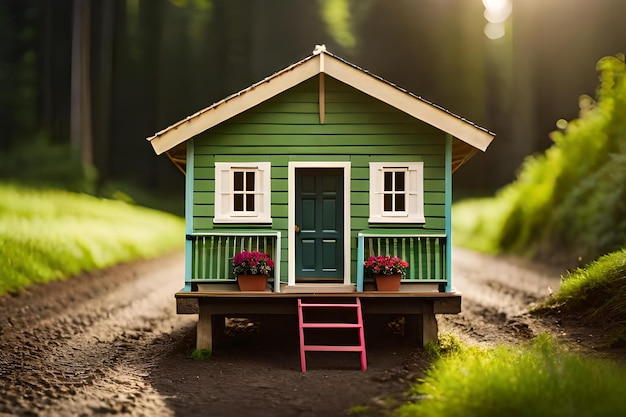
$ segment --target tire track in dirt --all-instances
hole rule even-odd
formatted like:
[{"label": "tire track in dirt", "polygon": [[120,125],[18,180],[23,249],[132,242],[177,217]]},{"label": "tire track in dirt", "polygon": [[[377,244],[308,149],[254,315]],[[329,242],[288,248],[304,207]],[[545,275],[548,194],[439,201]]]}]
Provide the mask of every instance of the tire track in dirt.
[{"label": "tire track in dirt", "polygon": [[453,251],[452,279],[454,288],[462,294],[462,312],[458,315],[441,315],[438,319],[441,331],[451,331],[459,335],[467,342],[480,344],[513,343],[532,337],[548,329],[528,316],[529,307],[558,290],[560,283],[560,270],[537,265],[521,259],[512,257],[494,257],[455,247]]},{"label": "tire track in dirt", "polygon": [[[122,413],[126,415],[163,415],[164,401],[145,381],[151,366],[155,340],[194,318],[176,315],[173,294],[179,288],[184,255],[178,253],[158,259],[123,265],[101,272],[82,276],[66,282],[34,287],[16,297],[3,297],[0,307],[2,317],[0,331],[0,412],[18,415],[82,415]],[[142,402],[141,411],[136,414],[135,405]]]}]

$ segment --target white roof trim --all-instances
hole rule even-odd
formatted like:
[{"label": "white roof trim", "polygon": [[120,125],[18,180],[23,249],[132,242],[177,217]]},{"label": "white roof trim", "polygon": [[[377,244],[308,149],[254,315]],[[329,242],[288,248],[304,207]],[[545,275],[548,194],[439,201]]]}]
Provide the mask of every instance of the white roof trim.
[{"label": "white roof trim", "polygon": [[233,117],[259,104],[320,73],[324,73],[441,130],[481,151],[486,149],[495,136],[493,133],[453,114],[378,77],[323,50],[321,50],[308,57],[273,75],[186,118],[148,138],[157,154],[165,152],[220,123]]}]

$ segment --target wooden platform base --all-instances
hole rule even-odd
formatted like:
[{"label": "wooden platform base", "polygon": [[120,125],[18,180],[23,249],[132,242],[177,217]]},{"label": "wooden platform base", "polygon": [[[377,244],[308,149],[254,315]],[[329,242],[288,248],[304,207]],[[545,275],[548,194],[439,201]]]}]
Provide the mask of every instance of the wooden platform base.
[{"label": "wooden platform base", "polygon": [[336,298],[358,296],[361,300],[366,325],[368,315],[396,315],[405,317],[405,331],[408,335],[424,345],[431,341],[437,341],[438,329],[435,314],[455,314],[461,312],[461,293],[436,293],[430,292],[422,293],[369,291],[358,293],[308,293],[232,292],[176,292],[177,314],[198,314],[197,337],[197,349],[213,349],[214,336],[224,330],[224,317],[242,317],[281,314],[297,315],[297,298],[313,299],[318,298]]}]

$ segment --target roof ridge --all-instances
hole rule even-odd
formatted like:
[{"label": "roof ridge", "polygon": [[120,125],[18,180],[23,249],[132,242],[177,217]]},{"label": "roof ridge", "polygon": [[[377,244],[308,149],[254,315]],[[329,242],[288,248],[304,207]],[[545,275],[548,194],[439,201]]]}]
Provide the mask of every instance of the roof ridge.
[{"label": "roof ridge", "polygon": [[[379,76],[332,53],[323,45],[316,45],[312,53],[300,60],[260,80],[246,88],[232,94],[188,116],[147,138],[157,150],[157,146],[153,140],[161,137],[187,123],[192,122],[204,114],[216,109],[223,105],[272,81],[304,65],[309,61],[319,56],[320,65],[318,70],[309,68],[307,74],[314,76],[325,72],[331,76],[336,75],[335,70],[331,70],[323,64],[324,54],[339,63],[360,73],[390,87],[391,91],[395,90],[402,94],[407,96],[448,116],[459,121],[463,125],[469,126],[484,135],[492,138],[478,139],[469,132],[468,133],[483,143],[478,145],[484,151],[495,135],[489,130],[474,123],[448,110],[443,107],[428,100]],[[355,86],[344,78],[339,81]],[[412,114],[404,105],[402,111]],[[199,132],[196,126],[195,133],[189,133],[193,135]],[[474,147],[476,142],[472,142]],[[439,126],[443,130],[447,130]]]}]

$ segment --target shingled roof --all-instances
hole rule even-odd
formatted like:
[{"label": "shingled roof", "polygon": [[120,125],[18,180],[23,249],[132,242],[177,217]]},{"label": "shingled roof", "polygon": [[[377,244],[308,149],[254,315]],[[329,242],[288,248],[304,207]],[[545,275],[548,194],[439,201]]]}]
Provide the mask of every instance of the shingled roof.
[{"label": "shingled roof", "polygon": [[322,46],[317,46],[313,54],[262,80],[199,111],[147,138],[157,154],[166,152],[169,158],[184,172],[186,141],[195,136],[285,91],[306,80],[323,73],[361,91],[449,134],[453,137],[452,164],[453,172],[478,151],[485,151],[495,136],[492,132],[439,106],[353,64],[329,52]]}]

